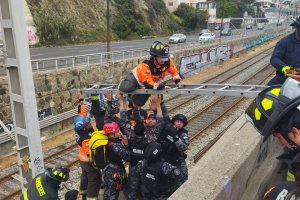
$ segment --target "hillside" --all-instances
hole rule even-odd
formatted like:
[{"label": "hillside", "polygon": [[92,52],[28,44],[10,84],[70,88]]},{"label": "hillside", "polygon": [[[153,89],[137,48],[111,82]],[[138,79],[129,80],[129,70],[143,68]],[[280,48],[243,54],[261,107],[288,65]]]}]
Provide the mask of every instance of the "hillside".
[{"label": "hillside", "polygon": [[[37,27],[37,31],[42,44],[53,44],[74,43],[83,42],[106,41],[106,0],[26,0],[33,17],[35,23]],[[115,0],[110,2],[111,26],[113,31],[112,36],[112,40],[137,38],[143,35],[168,35],[179,27],[171,18],[170,14],[165,7],[163,0]]]}]

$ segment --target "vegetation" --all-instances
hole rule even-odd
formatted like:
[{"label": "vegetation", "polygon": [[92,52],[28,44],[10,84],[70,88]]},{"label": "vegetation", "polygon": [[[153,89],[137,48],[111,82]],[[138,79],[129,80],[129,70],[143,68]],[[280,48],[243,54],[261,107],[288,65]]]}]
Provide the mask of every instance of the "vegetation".
[{"label": "vegetation", "polygon": [[[190,30],[193,30],[205,27],[207,22],[208,16],[208,15],[207,11],[203,11],[195,8],[183,3],[181,3],[177,9],[173,14],[182,19],[182,23],[181,22],[182,25]],[[180,22],[181,20],[177,20]]]},{"label": "vegetation", "polygon": [[36,27],[37,25],[37,30],[40,40],[41,43],[46,44],[57,43],[61,42],[65,43],[69,43],[75,40],[76,34],[76,28],[77,18],[71,13],[67,11],[59,15],[53,10],[48,7],[47,4],[42,4],[37,12],[33,13],[35,19]]},{"label": "vegetation", "polygon": [[118,15],[114,18],[112,26],[112,30],[116,33],[119,38],[124,39],[128,38],[129,36],[134,34],[141,35],[149,35],[153,34],[153,32],[150,27],[150,26],[145,23],[145,20],[143,16],[138,13],[134,10],[134,1],[130,0],[115,0],[115,6],[118,10]]},{"label": "vegetation", "polygon": [[248,6],[256,1],[254,0],[216,0],[217,6],[217,17],[220,18],[221,18],[223,14],[224,19],[225,18],[230,17],[243,17],[245,11],[247,11],[249,15],[252,15],[254,13],[253,6]]}]

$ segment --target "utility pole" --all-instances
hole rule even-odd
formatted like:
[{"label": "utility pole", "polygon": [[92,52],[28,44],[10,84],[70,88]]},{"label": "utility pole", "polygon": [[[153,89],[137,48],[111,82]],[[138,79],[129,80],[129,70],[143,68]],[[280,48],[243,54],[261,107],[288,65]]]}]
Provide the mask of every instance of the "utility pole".
[{"label": "utility pole", "polygon": [[222,5],[222,16],[221,21],[220,34],[219,42],[221,43],[222,32],[223,26],[224,10],[224,0],[223,0]]},{"label": "utility pole", "polygon": [[106,34],[107,46],[107,53],[110,52],[110,39],[111,41],[110,35],[111,37],[110,28],[110,15],[109,4],[109,0],[107,0],[107,8],[106,17],[107,21],[106,32],[107,36]]},{"label": "utility pole", "polygon": [[14,126],[14,132],[16,141],[18,164],[20,175],[15,177],[15,178],[21,182],[21,187],[23,191],[35,176],[43,172],[44,172],[44,164],[42,148],[40,136],[40,132],[34,86],[32,70],[25,22],[24,9],[24,0],[0,0],[1,14],[0,18],[5,52],[4,55],[4,67],[6,68],[12,114]]}]

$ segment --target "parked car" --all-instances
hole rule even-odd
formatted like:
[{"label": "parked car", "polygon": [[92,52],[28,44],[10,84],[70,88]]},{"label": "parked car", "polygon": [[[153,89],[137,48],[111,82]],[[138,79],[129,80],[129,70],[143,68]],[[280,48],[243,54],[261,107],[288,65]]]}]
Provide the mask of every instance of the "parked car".
[{"label": "parked car", "polygon": [[231,28],[225,28],[221,31],[221,35],[228,36],[229,36],[233,33],[231,33]]},{"label": "parked car", "polygon": [[246,27],[247,31],[248,30],[252,29],[252,25],[250,24],[249,23]]},{"label": "parked car", "polygon": [[200,31],[202,32],[199,33],[199,37],[200,36],[205,33],[210,33],[210,30],[208,29],[204,29]]},{"label": "parked car", "polygon": [[221,29],[220,25],[215,25],[214,30],[220,30]]},{"label": "parked car", "polygon": [[[13,122],[11,121],[9,122],[4,123],[6,127],[7,127],[9,131],[13,131],[12,130],[14,127]],[[4,133],[4,130],[2,126],[0,126],[0,133]]]},{"label": "parked car", "polygon": [[182,34],[173,34],[169,39],[169,43],[178,43],[182,42],[182,43],[186,42],[186,35]]},{"label": "parked car", "polygon": [[276,24],[276,26],[281,26],[282,24],[282,22],[278,21]]},{"label": "parked car", "polygon": [[264,29],[264,25],[262,24],[258,24],[257,27],[258,30],[263,30]]},{"label": "parked car", "polygon": [[215,34],[213,33],[205,33],[200,36],[199,37],[199,41],[205,41],[214,40],[215,38]]}]

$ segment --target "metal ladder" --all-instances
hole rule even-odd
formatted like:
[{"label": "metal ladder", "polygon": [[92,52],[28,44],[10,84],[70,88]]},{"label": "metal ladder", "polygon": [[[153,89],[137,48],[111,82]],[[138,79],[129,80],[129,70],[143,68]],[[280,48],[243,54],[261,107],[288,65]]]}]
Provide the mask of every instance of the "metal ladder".
[{"label": "metal ladder", "polygon": [[[155,90],[151,89],[137,89],[130,94],[174,94],[198,95],[221,96],[229,96],[252,97],[256,97],[258,93],[269,86],[257,85],[245,85],[223,84],[184,84],[184,88],[179,88],[174,85],[166,85],[170,87],[170,89]],[[107,90],[114,92],[118,90],[118,84],[91,84],[89,88],[79,90],[83,93],[88,94],[100,94]],[[69,91],[74,94],[78,89],[73,89]]]}]

